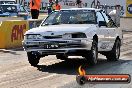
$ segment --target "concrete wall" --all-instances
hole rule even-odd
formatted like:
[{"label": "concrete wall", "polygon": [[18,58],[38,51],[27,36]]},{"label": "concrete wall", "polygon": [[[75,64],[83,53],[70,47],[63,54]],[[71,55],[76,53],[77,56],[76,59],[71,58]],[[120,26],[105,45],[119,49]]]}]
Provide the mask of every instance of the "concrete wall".
[{"label": "concrete wall", "polygon": [[123,30],[126,31],[132,31],[132,18],[121,18],[120,23],[122,25],[120,25]]}]

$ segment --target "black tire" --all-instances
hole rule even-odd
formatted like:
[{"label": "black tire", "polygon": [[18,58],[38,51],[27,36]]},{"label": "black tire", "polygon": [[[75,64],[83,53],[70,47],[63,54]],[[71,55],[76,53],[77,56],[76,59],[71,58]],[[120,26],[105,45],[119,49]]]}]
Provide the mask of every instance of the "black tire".
[{"label": "black tire", "polygon": [[33,53],[29,52],[28,54],[27,52],[28,60],[31,65],[32,66],[36,67],[38,65],[40,58],[38,54]]},{"label": "black tire", "polygon": [[120,56],[120,49],[121,43],[119,39],[118,38],[115,42],[112,50],[106,54],[107,61],[118,61]]},{"label": "black tire", "polygon": [[78,84],[83,85],[85,84],[87,80],[86,77],[82,76],[78,75],[80,76],[76,76],[76,80]]},{"label": "black tire", "polygon": [[68,56],[62,55],[64,54],[60,54],[55,56],[57,57],[55,58],[63,60],[68,60]]},{"label": "black tire", "polygon": [[97,64],[98,54],[98,45],[97,41],[93,40],[92,46],[90,52],[85,56],[86,60],[87,58],[88,64],[93,66],[93,65]]}]

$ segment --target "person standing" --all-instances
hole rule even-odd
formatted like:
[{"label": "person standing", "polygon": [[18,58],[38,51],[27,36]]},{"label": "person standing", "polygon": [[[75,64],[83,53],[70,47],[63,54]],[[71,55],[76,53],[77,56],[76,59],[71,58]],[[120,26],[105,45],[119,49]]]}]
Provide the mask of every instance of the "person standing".
[{"label": "person standing", "polygon": [[56,0],[54,5],[53,6],[53,10],[60,10],[61,9],[61,5],[59,4],[58,0]]},{"label": "person standing", "polygon": [[48,11],[48,16],[53,10],[53,6],[54,4],[52,0],[49,0],[48,9],[47,7]]},{"label": "person standing", "polygon": [[41,5],[41,0],[30,0],[30,6],[32,19],[38,19],[40,7]]}]

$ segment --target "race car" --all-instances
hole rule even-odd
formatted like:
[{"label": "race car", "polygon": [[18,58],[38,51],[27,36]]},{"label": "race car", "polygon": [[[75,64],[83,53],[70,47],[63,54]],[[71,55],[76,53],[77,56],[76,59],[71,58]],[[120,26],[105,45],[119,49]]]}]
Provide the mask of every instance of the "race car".
[{"label": "race car", "polygon": [[30,18],[29,12],[21,5],[19,4],[0,4],[0,17],[10,17],[15,16],[20,17],[24,17],[24,19],[29,18]]},{"label": "race car", "polygon": [[32,66],[36,66],[39,62],[40,58],[49,55],[56,55],[57,59],[67,60],[69,55],[70,56],[80,56],[84,57],[87,61],[89,65],[93,65],[97,64],[98,57],[98,53],[100,53],[106,56],[108,61],[116,61],[119,59],[120,53],[120,48],[122,44],[122,30],[115,23],[108,14],[106,14],[104,10],[92,8],[73,8],[69,9],[63,9],[59,11],[55,11],[51,14],[45,19],[42,22],[40,26],[26,31],[25,36],[23,42],[23,46],[26,52],[27,52],[28,60],[31,65]]}]

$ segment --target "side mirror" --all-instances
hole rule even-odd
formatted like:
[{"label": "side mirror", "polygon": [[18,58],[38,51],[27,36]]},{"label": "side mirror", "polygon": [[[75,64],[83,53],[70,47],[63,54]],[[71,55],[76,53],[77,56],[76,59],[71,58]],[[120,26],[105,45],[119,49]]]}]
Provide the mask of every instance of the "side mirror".
[{"label": "side mirror", "polygon": [[106,22],[104,21],[99,21],[99,27],[103,26],[107,26]]}]

